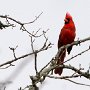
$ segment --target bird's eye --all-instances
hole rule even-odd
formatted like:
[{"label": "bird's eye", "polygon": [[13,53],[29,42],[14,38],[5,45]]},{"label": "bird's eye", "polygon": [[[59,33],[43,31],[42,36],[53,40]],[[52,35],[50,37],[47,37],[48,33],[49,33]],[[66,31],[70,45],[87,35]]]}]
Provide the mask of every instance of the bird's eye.
[{"label": "bird's eye", "polygon": [[67,18],[66,17],[67,21],[71,21],[69,20],[71,19]]},{"label": "bird's eye", "polygon": [[65,24],[68,24],[70,20],[71,19],[67,18],[65,20]]}]

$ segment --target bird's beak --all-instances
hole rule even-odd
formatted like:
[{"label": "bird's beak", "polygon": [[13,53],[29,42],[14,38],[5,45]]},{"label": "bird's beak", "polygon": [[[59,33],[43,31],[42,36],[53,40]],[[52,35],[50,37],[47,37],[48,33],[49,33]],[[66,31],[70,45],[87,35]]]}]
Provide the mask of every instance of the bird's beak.
[{"label": "bird's beak", "polygon": [[67,22],[68,22],[68,19],[65,18],[64,21]]}]

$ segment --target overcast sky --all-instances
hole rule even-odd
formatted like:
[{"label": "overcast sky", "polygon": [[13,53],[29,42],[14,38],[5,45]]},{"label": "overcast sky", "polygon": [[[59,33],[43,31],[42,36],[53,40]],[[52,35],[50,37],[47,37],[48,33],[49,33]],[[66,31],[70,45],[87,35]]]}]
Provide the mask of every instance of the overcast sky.
[{"label": "overcast sky", "polygon": [[[86,37],[90,36],[90,29],[89,31],[90,25],[90,0],[1,0],[0,5],[0,15],[8,15],[13,18],[14,18],[19,21],[24,22],[28,22],[34,20],[36,15],[37,17],[42,11],[43,13],[38,20],[34,23],[27,26],[27,28],[29,32],[38,30],[40,27],[42,30],[46,30],[49,29],[47,36],[50,42],[51,42],[54,44],[52,48],[47,51],[43,53],[40,53],[38,57],[38,67],[39,69],[49,62],[54,55],[56,54],[57,50],[57,44],[58,36],[62,27],[63,27],[64,21],[64,19],[66,12],[69,12],[72,16],[75,23],[76,29],[76,41],[79,37],[79,39],[87,38]],[[15,27],[17,28],[8,28],[4,30],[0,31],[0,42],[1,40],[0,47],[0,64],[2,64],[2,63],[12,59],[13,57],[12,51],[10,51],[9,47],[14,47],[18,45],[18,47],[16,51],[16,55],[17,57],[27,53],[31,52],[30,44],[30,40],[29,36],[25,33],[19,30],[19,27]],[[25,86],[30,84],[29,74],[30,75],[34,75],[34,69],[33,58],[31,57],[27,57],[29,58],[25,58],[25,60],[16,62],[14,67],[11,67],[7,69],[1,69],[0,72],[0,82],[3,83],[1,82],[11,81],[12,83],[7,86],[6,90],[16,90],[20,87],[22,87],[24,88]],[[72,83],[68,81],[62,80],[60,80],[50,79],[48,77],[42,85],[39,85],[40,89],[41,90],[58,90],[56,89],[65,90],[80,90],[78,89],[85,90],[90,90],[90,88],[89,87],[77,85]],[[68,64],[70,64],[78,68],[80,63],[87,71],[90,61],[90,52],[88,52],[78,57],[67,63]],[[72,49],[71,55],[67,56],[65,60],[66,60],[72,56],[88,48],[90,42],[85,42],[85,43],[78,46],[73,47],[73,51]],[[84,79],[86,78],[80,77],[82,78],[72,79],[74,80],[81,83],[90,84],[90,80]],[[44,40],[43,39],[39,39],[36,44],[35,46],[35,50],[36,49],[40,48]],[[65,69],[62,75],[69,75],[70,71]]]}]

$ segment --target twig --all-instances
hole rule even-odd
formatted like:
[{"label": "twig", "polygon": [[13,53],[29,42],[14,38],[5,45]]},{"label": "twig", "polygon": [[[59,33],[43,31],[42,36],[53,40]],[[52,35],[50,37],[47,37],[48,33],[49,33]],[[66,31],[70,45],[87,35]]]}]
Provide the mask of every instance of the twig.
[{"label": "twig", "polygon": [[9,47],[11,51],[12,49],[14,57],[16,59],[15,51],[18,46],[18,44],[15,48]]},{"label": "twig", "polygon": [[75,75],[71,76],[73,75],[69,76],[63,76],[59,77],[51,76],[47,75],[47,77],[57,79],[62,79],[67,80],[75,84],[81,85],[88,86],[90,87],[90,85],[81,83],[76,82],[72,80],[69,79],[72,78],[81,77],[81,75]]},{"label": "twig", "polygon": [[[84,68],[81,68],[81,64],[79,64],[79,69],[77,70],[84,70]],[[71,75],[73,76],[78,73],[76,72],[75,72]],[[81,76],[80,75],[80,77],[81,77]]]},{"label": "twig", "polygon": [[30,36],[37,37],[43,36],[42,35],[42,34],[38,36],[30,33],[25,27],[26,24],[30,24],[35,22],[42,14],[44,12],[42,12],[37,16],[36,16],[34,20],[30,22],[27,23],[23,23],[10,17],[7,15],[0,15],[1,18],[5,18],[8,24],[9,25],[4,25],[3,23],[1,29],[3,29],[3,27],[14,26],[14,24],[12,24],[8,21],[10,20],[20,25],[20,27],[21,25],[20,30],[27,32]]},{"label": "twig", "polygon": [[36,75],[38,73],[37,66],[37,53],[33,54],[35,55],[35,67]]},{"label": "twig", "polygon": [[0,68],[0,69],[4,69],[8,68],[12,66],[16,66],[12,64],[9,64],[9,65],[3,68]]},{"label": "twig", "polygon": [[[11,20],[21,25],[22,26],[25,24],[29,24],[33,23],[41,16],[43,12],[42,12],[37,16],[36,16],[34,20],[30,22],[26,23],[21,23],[21,22],[16,20],[12,18],[7,15],[3,16],[5,15],[0,15],[1,18],[4,18],[8,20],[9,19],[10,20]],[[10,21],[8,21],[8,22],[9,22]]]},{"label": "twig", "polygon": [[[38,73],[37,66],[37,53],[34,53],[35,59],[35,63],[34,63],[36,75]],[[36,51],[35,51],[33,45],[35,40],[36,39],[32,40],[33,37],[31,35],[31,47],[33,52],[38,52]]]},{"label": "twig", "polygon": [[[10,64],[16,61],[18,61],[18,60],[26,57],[34,54],[36,52],[31,52],[33,53],[29,53],[16,58],[12,60],[6,62],[2,64],[0,64],[0,67],[4,66],[8,64]],[[41,51],[37,51],[37,53],[42,51],[44,50],[39,50]]]},{"label": "twig", "polygon": [[43,13],[42,11],[38,16],[35,16],[35,19],[33,21],[26,23],[22,23],[25,24],[30,24],[35,22]]},{"label": "twig", "polygon": [[35,51],[21,56],[20,57],[16,57],[16,58],[8,61],[2,64],[0,64],[0,67],[7,65],[19,60],[20,59],[27,57],[36,53],[38,53],[48,49],[49,47],[50,49],[52,44],[49,43],[48,45],[44,46],[42,46],[39,50],[35,50]]},{"label": "twig", "polygon": [[49,75],[47,75],[47,77],[55,79],[61,79],[74,78],[82,76],[78,74],[79,75],[75,75],[71,76],[73,75],[69,76],[62,76],[58,77]]},{"label": "twig", "polygon": [[78,56],[90,50],[90,46],[89,48],[77,54],[65,61],[62,63],[65,63],[69,61]]},{"label": "twig", "polygon": [[70,81],[71,82],[75,84],[86,86],[89,86],[90,88],[90,85],[81,83],[76,82],[72,80],[65,78],[64,80]]},{"label": "twig", "polygon": [[68,66],[69,65],[64,65],[61,67],[68,69],[70,69],[76,72],[84,77],[88,79],[90,79],[90,74],[87,72],[83,72],[80,70],[70,65]]},{"label": "twig", "polygon": [[86,41],[89,41],[90,39],[90,37],[88,37],[86,38],[78,41],[74,41],[73,43],[65,45],[65,46],[60,47],[56,55],[55,54],[55,58],[58,58],[61,51],[62,50],[71,46],[76,45],[77,45]]}]

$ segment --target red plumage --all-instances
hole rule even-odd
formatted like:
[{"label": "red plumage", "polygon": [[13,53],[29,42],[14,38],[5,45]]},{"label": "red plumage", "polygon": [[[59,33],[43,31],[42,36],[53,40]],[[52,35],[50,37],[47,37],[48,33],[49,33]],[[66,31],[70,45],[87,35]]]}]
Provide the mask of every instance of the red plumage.
[{"label": "red plumage", "polygon": [[[75,31],[76,31],[74,22],[73,21],[72,16],[68,13],[66,13],[65,20],[64,19],[65,22],[63,28],[61,30],[58,41],[58,50],[61,46],[65,45],[70,44],[74,41],[76,35]],[[63,64],[65,56],[66,56],[66,50],[62,50],[60,54],[59,53],[59,58],[57,62],[57,65]],[[62,74],[63,68],[61,67],[57,68],[56,68],[54,72],[56,73],[54,74],[57,74],[61,75]],[[72,51],[72,46],[68,47],[67,50],[68,54],[70,54],[71,49]]]}]

